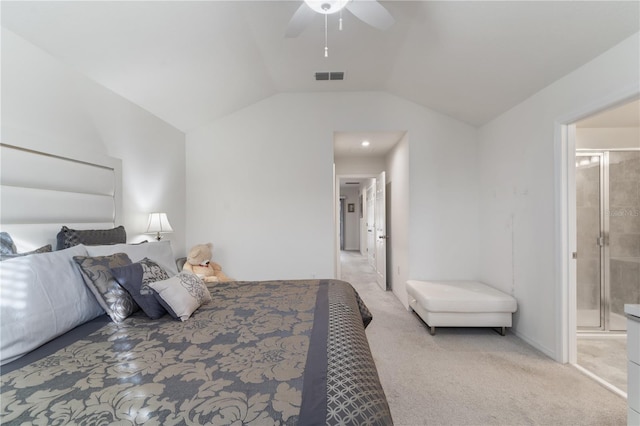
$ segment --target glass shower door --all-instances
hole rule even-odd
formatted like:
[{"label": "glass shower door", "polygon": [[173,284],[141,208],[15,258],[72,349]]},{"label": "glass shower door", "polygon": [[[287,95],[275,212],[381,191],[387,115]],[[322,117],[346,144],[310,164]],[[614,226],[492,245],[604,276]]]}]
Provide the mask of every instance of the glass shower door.
[{"label": "glass shower door", "polygon": [[604,159],[602,153],[581,153],[576,155],[576,208],[577,232],[577,324],[580,329],[602,329],[604,317],[603,306],[603,290],[604,272],[602,267],[604,240],[603,199]]},{"label": "glass shower door", "polygon": [[626,331],[626,319],[624,313],[624,304],[640,304],[640,151],[611,150],[599,152],[581,152],[576,154],[576,205],[577,227],[577,323],[580,330]]}]

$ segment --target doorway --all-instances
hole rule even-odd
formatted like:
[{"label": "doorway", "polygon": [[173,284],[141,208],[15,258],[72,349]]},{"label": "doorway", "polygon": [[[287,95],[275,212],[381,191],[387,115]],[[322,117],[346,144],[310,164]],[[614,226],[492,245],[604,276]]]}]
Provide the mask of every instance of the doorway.
[{"label": "doorway", "polygon": [[[344,258],[343,253],[356,253],[366,259],[376,274],[376,281],[383,290],[388,290],[388,285],[386,273],[388,260],[387,249],[388,230],[386,216],[390,209],[385,197],[386,191],[389,186],[385,181],[385,171],[377,175],[361,176],[336,176],[336,191],[339,196],[337,224],[339,237],[339,261]],[[340,267],[337,277],[344,280]]]},{"label": "doorway", "polygon": [[579,369],[616,393],[626,397],[626,319],[624,315],[624,303],[640,303],[640,205],[637,186],[640,181],[640,102],[636,100],[597,113],[566,126],[567,168],[567,208],[568,252],[574,255],[567,265],[567,299],[569,316],[567,337],[568,361]]},{"label": "doorway", "polygon": [[[334,200],[336,277],[341,278],[341,260],[339,200],[343,185],[346,189],[352,185],[358,189],[351,199],[346,200],[346,223],[349,227],[349,219],[359,218],[359,248],[349,244],[349,239],[345,239],[344,249],[356,251],[367,259],[368,263],[381,273],[377,280],[384,289],[393,287],[393,274],[386,276],[387,265],[392,254],[387,245],[388,230],[394,226],[388,221],[383,221],[387,212],[393,209],[393,203],[382,203],[381,198],[376,203],[376,195],[383,196],[391,180],[384,172],[390,168],[402,178],[401,183],[408,185],[408,178],[396,171],[408,169],[408,148],[397,150],[401,142],[406,146],[406,131],[370,131],[366,132],[336,131],[333,136],[334,160]],[[350,204],[353,204],[353,212],[349,212]],[[406,190],[408,195],[408,187],[401,186]],[[380,181],[380,186],[376,185],[376,181]],[[407,196],[402,201],[409,200]],[[381,217],[375,218],[378,213]]]}]

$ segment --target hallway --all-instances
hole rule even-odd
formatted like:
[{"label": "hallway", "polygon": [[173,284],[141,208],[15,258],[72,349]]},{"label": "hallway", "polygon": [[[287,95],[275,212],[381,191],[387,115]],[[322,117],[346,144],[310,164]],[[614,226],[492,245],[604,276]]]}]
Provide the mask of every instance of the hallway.
[{"label": "hallway", "polygon": [[376,273],[372,266],[368,262],[366,256],[361,255],[359,251],[346,251],[342,250],[340,254],[341,266],[341,279],[349,282],[353,284],[356,282],[365,288],[370,284],[376,285],[375,289],[381,290],[376,283]]}]

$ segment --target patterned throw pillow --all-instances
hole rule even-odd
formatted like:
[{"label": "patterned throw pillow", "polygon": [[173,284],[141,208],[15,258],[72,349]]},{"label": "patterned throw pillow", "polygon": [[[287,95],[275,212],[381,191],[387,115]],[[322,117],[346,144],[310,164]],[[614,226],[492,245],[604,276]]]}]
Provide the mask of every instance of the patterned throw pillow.
[{"label": "patterned throw pillow", "polygon": [[124,243],[126,242],[126,231],[122,225],[112,229],[94,230],[76,230],[63,226],[57,236],[57,250],[68,248],[79,244],[90,245],[102,245]]},{"label": "patterned throw pillow", "polygon": [[145,257],[141,261],[133,263],[129,265],[111,269],[113,276],[122,287],[126,289],[143,311],[152,319],[157,319],[163,316],[167,312],[160,302],[156,299],[154,291],[149,286],[150,283],[168,279],[170,275],[156,263]]},{"label": "patterned throw pillow", "polygon": [[211,301],[211,295],[204,282],[194,274],[186,272],[182,272],[177,275],[168,279],[151,283],[148,285],[154,290],[159,301],[173,318],[184,321],[188,319],[195,310],[205,303]]},{"label": "patterned throw pillow", "polygon": [[96,298],[103,309],[104,309],[114,322],[121,322],[129,316],[139,308],[129,293],[119,285],[110,270],[114,268],[131,264],[130,258],[124,253],[117,253],[109,256],[90,257],[84,256],[74,256],[73,259],[80,267],[83,273],[83,277],[85,282]]},{"label": "patterned throw pillow", "polygon": [[133,262],[140,261],[146,257],[151,259],[165,270],[169,276],[175,275],[179,272],[177,269],[170,240],[164,240],[157,242],[151,242],[140,244],[119,244],[91,246],[85,246],[89,256],[104,256],[116,253],[126,253]]},{"label": "patterned throw pillow", "polygon": [[20,253],[4,254],[0,254],[0,261],[2,261],[18,257],[26,256],[27,255],[41,253],[47,253],[52,251],[52,246],[49,244],[35,250],[27,252]]}]

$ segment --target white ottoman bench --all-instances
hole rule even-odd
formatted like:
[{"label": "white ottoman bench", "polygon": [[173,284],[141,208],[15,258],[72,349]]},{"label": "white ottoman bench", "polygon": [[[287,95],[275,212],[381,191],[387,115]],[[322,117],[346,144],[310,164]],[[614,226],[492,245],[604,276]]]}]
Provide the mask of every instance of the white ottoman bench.
[{"label": "white ottoman bench", "polygon": [[434,336],[436,327],[501,327],[501,334],[505,335],[505,329],[512,326],[512,315],[517,309],[516,299],[511,296],[478,281],[426,281],[408,280],[406,289],[409,296],[409,305],[423,320],[430,328],[430,333]]}]

